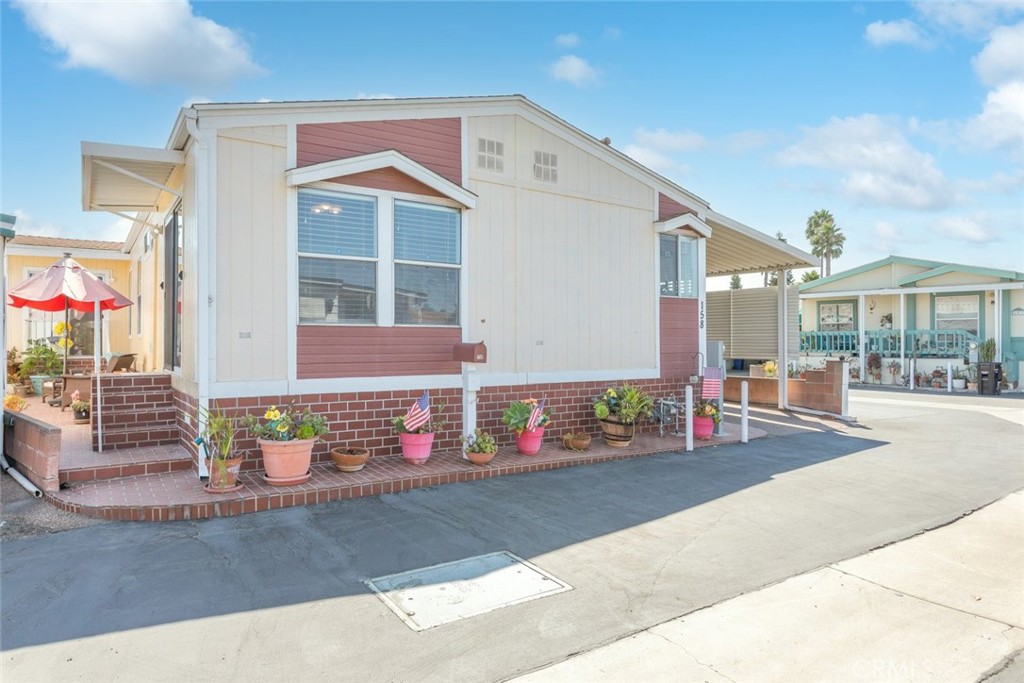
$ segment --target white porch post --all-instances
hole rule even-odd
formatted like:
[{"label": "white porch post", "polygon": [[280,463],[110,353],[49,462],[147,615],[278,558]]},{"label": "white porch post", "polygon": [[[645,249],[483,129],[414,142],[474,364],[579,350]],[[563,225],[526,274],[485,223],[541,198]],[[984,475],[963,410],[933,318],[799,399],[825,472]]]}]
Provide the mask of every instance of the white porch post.
[{"label": "white porch post", "polygon": [[865,294],[860,294],[858,298],[858,318],[859,358],[859,374],[861,383],[866,383],[867,379],[866,374],[866,342],[865,327],[866,323],[865,304]]},{"label": "white porch post", "polygon": [[98,452],[103,452],[103,434],[101,386],[102,382],[101,373],[100,351],[102,314],[100,301],[97,299],[94,306],[94,331],[94,375],[96,379],[96,404],[95,408],[98,440]]},{"label": "white porch post", "polygon": [[900,337],[900,370],[902,374],[905,369],[906,322],[905,321],[906,308],[905,301],[905,294],[901,293],[899,296],[899,313],[900,323],[899,327]]},{"label": "white porch post", "polygon": [[778,290],[778,361],[776,373],[778,381],[778,408],[783,409],[788,409],[788,316],[786,278],[786,269],[777,270]]},{"label": "white porch post", "polygon": [[1002,323],[1003,290],[995,290],[994,293],[993,331],[992,335],[996,342],[996,355],[994,361],[1001,362],[1003,350],[1002,345],[1003,334]]},{"label": "white porch post", "polygon": [[[214,370],[215,352],[216,345],[212,339],[215,328],[215,306],[216,240],[215,197],[211,190],[216,179],[215,158],[215,144],[211,145],[206,133],[199,129],[197,120],[186,115],[186,128],[196,143],[195,198],[196,270],[194,274],[186,273],[185,278],[194,277],[196,290],[195,345],[195,376],[197,388],[197,409],[209,409],[210,402],[211,376]],[[209,476],[207,461],[199,452],[197,468],[200,478]],[[204,427],[196,413],[196,434],[201,434]],[[177,229],[183,232],[187,223],[184,219]],[[173,244],[166,248],[176,248]]]}]

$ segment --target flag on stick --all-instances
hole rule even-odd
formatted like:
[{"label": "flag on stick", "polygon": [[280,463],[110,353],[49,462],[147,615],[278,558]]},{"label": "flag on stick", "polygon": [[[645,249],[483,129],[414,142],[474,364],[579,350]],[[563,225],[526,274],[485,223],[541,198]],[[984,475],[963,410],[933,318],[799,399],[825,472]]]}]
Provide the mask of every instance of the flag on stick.
[{"label": "flag on stick", "polygon": [[704,373],[700,399],[715,399],[721,396],[722,385],[724,378],[724,373],[722,368],[713,366],[704,367]]},{"label": "flag on stick", "polygon": [[405,429],[410,432],[415,432],[429,422],[431,414],[430,409],[428,392],[425,390],[422,396],[416,401],[412,405],[406,415],[403,424]]},{"label": "flag on stick", "polygon": [[546,400],[545,396],[542,400],[533,407],[526,426],[526,431],[533,431],[537,426],[542,416]]}]

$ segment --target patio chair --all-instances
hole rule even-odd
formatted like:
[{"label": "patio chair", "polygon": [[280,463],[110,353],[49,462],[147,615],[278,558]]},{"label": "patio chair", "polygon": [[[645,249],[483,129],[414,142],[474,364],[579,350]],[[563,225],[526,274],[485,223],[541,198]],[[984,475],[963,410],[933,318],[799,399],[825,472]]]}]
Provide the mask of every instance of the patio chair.
[{"label": "patio chair", "polygon": [[112,354],[108,360],[105,368],[103,372],[109,373],[127,371],[131,371],[135,361],[136,354],[132,353],[126,353],[124,354]]}]

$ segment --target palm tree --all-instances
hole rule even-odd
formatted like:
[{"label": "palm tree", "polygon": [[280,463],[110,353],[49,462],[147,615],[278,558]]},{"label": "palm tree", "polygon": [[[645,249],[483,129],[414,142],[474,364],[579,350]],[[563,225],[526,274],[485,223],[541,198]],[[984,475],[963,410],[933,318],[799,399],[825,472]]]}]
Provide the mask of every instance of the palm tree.
[{"label": "palm tree", "polygon": [[818,271],[812,269],[804,272],[801,278],[801,283],[807,283],[819,279],[820,275]]},{"label": "palm tree", "polygon": [[840,228],[836,226],[834,217],[826,210],[822,209],[814,212],[808,219],[805,234],[808,241],[811,246],[811,253],[819,258],[826,277],[831,275],[831,259],[841,257],[845,238]]}]

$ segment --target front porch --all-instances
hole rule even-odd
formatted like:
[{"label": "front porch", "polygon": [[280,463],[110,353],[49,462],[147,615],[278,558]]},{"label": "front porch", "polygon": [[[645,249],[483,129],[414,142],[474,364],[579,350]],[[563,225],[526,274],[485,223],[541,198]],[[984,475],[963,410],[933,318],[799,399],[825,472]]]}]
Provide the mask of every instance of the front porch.
[{"label": "front porch", "polygon": [[865,353],[877,352],[886,357],[951,358],[967,358],[971,343],[979,342],[977,335],[962,329],[910,329],[904,330],[881,329],[877,330],[821,331],[800,332],[800,354],[861,356],[862,336]]}]

